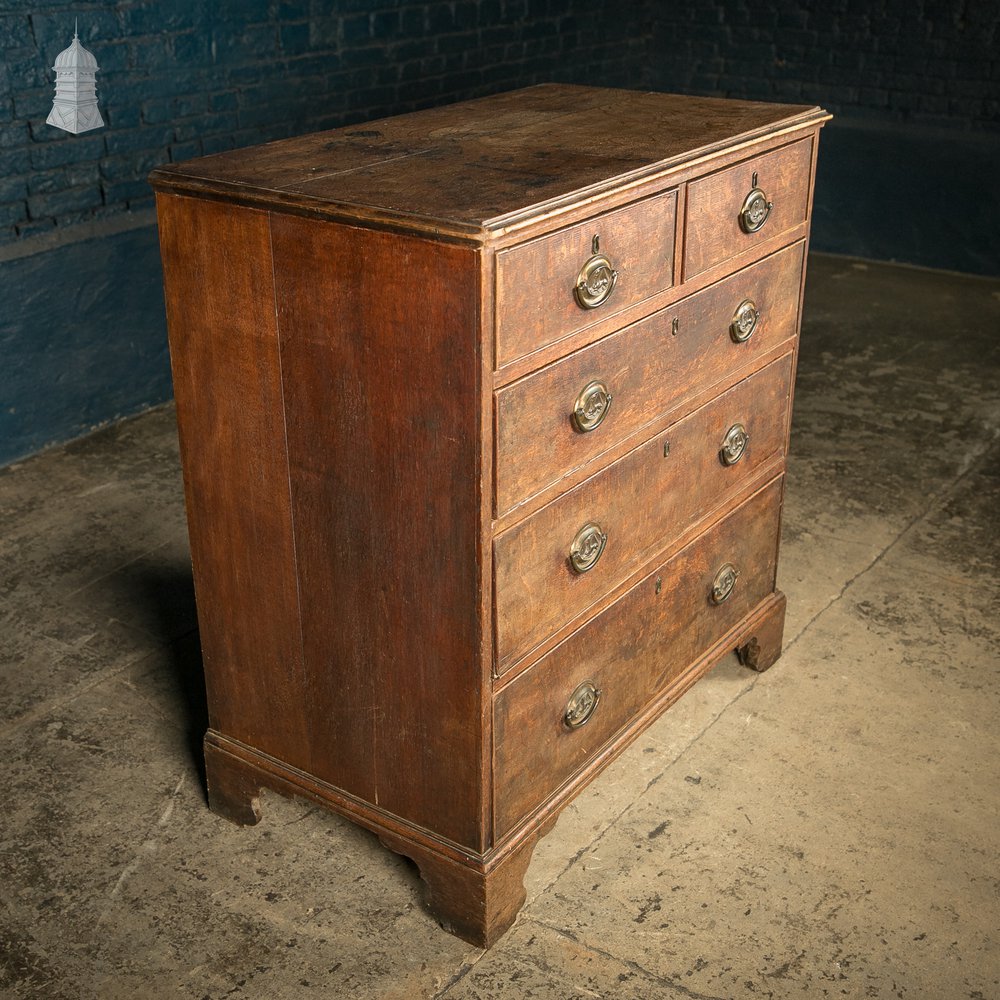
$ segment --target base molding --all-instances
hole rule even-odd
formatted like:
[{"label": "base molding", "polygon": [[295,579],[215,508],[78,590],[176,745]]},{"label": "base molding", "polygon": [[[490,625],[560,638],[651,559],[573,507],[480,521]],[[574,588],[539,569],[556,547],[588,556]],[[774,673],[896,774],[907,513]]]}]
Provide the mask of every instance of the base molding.
[{"label": "base molding", "polygon": [[782,592],[776,591],[766,610],[756,615],[743,627],[744,637],[736,646],[736,654],[741,665],[748,667],[758,672],[763,672],[771,667],[781,655],[786,607],[786,598]]},{"label": "base molding", "polygon": [[261,821],[260,793],[265,787],[284,796],[307,798],[375,833],[386,848],[415,862],[426,887],[426,907],[446,929],[477,947],[488,948],[512,925],[525,900],[524,877],[537,842],[550,831],[563,808],[694,684],[724,656],[735,651],[742,664],[760,672],[767,669],[780,657],[786,601],[778,590],[670,684],[637,718],[595,757],[588,768],[569,781],[501,843],[482,853],[441,839],[243,743],[210,728],[204,741],[209,806],[214,813],[244,827]]},{"label": "base molding", "polygon": [[256,825],[261,819],[260,794],[266,788],[287,797],[300,797],[312,800],[376,834],[385,847],[414,861],[426,886],[425,904],[446,930],[479,947],[488,948],[511,926],[525,900],[524,877],[535,846],[552,824],[535,825],[529,835],[520,837],[518,844],[480,855],[432,838],[386,814],[380,815],[333,788],[210,729],[204,740],[209,809],[240,826]]}]

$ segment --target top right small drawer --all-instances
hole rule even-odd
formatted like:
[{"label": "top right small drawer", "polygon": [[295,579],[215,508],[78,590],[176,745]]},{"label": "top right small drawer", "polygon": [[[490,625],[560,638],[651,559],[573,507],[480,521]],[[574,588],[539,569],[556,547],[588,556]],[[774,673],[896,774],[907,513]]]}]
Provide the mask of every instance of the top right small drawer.
[{"label": "top right small drawer", "polygon": [[686,226],[684,256],[684,280],[688,279],[765,241],[804,222],[807,215],[812,148],[812,139],[804,139],[764,153],[689,183],[687,194]]}]

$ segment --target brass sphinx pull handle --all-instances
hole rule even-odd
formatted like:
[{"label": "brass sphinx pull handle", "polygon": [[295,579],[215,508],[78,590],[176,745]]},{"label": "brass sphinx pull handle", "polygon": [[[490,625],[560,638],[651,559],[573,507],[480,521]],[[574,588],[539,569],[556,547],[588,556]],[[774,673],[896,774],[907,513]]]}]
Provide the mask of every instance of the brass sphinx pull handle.
[{"label": "brass sphinx pull handle", "polygon": [[730,598],[734,591],[739,574],[739,572],[733,564],[727,562],[717,573],[713,581],[710,593],[710,602],[715,605],[720,605]]},{"label": "brass sphinx pull handle", "polygon": [[749,443],[749,436],[743,424],[737,423],[729,428],[722,442],[719,454],[720,462],[726,466],[733,466],[741,460],[745,453]]},{"label": "brass sphinx pull handle", "polygon": [[618,272],[611,263],[608,257],[599,252],[599,237],[595,235],[592,242],[592,255],[584,264],[577,278],[574,290],[577,303],[582,309],[592,309],[598,307],[610,297],[615,288],[618,277]]},{"label": "brass sphinx pull handle", "polygon": [[577,687],[570,697],[563,718],[564,724],[571,729],[578,729],[589,721],[597,707],[602,693],[592,682],[587,681]]},{"label": "brass sphinx pull handle", "polygon": [[595,566],[603,553],[607,540],[607,534],[595,523],[587,523],[576,535],[571,545],[570,552],[570,562],[575,572],[580,573],[587,572]]},{"label": "brass sphinx pull handle", "polygon": [[745,198],[739,214],[739,223],[743,231],[749,234],[759,231],[765,224],[773,206],[762,189],[758,187],[756,171],[752,177],[752,188]]},{"label": "brass sphinx pull handle", "polygon": [[753,299],[746,298],[738,306],[733,315],[730,327],[730,334],[733,341],[737,343],[742,343],[748,341],[755,331],[760,319],[760,314]]},{"label": "brass sphinx pull handle", "polygon": [[604,420],[608,413],[612,400],[612,396],[604,382],[596,380],[590,382],[581,390],[575,402],[573,413],[573,422],[577,430],[583,433],[595,430]]}]

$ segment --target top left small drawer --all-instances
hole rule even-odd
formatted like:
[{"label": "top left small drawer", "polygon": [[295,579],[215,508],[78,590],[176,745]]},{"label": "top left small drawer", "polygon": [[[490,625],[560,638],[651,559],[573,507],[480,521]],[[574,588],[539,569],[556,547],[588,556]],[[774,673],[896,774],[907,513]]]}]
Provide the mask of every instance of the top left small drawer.
[{"label": "top left small drawer", "polygon": [[496,287],[496,337],[497,367],[502,367],[639,302],[672,285],[675,241],[677,191],[670,190],[498,253]]}]

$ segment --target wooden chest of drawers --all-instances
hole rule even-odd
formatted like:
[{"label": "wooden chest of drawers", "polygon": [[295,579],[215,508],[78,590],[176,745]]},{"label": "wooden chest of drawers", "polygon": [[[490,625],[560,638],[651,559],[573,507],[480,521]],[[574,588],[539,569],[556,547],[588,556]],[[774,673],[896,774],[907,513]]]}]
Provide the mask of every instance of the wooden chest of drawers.
[{"label": "wooden chest of drawers", "polygon": [[780,654],[785,599],[774,587],[782,493],[817,136],[826,115],[818,109],[562,86],[546,86],[165,167],[154,173],[193,561],[211,722],[205,742],[210,806],[240,824],[258,821],[260,788],[308,797],[376,832],[386,845],[414,859],[429,887],[429,906],[453,932],[487,946],[510,925],[524,899],[522,880],[534,844],[568,800],[706,670],[734,649],[746,665],[763,670]]}]

